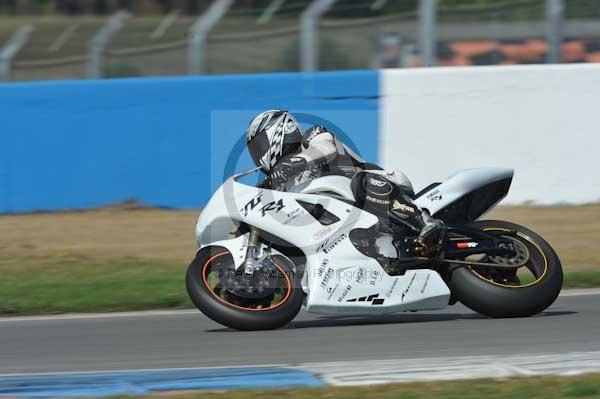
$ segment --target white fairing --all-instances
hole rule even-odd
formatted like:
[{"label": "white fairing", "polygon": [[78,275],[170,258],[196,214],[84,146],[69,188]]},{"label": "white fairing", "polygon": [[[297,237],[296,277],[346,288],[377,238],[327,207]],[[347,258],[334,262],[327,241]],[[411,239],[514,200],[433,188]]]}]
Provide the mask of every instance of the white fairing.
[{"label": "white fairing", "polygon": [[306,194],[319,193],[331,193],[351,201],[354,201],[354,196],[352,192],[350,184],[351,180],[344,176],[331,175],[325,176],[305,182],[290,188],[290,192],[301,192]]},{"label": "white fairing", "polygon": [[[286,241],[301,250],[306,255],[306,265],[302,287],[307,295],[306,310],[314,313],[355,315],[389,313],[411,310],[442,309],[448,304],[450,291],[438,273],[428,269],[408,271],[404,276],[389,276],[375,259],[365,256],[355,248],[349,237],[351,230],[359,228],[369,228],[378,222],[377,217],[345,202],[319,193],[327,192],[348,200],[353,198],[348,179],[340,176],[328,176],[320,178],[287,192],[274,191],[241,184],[237,180],[249,172],[229,178],[213,196],[199,217],[196,228],[196,239],[199,247],[212,246],[223,246],[231,252],[237,267],[245,260],[247,236],[231,238],[230,233],[236,223],[243,222]],[[512,171],[506,170],[488,170],[487,172],[465,171],[456,175],[438,187],[443,197],[426,207],[432,212],[441,209],[441,204],[447,204],[464,194],[488,182],[499,179]],[[320,205],[340,220],[328,225],[322,225],[297,200]],[[428,200],[425,195],[420,201]]]},{"label": "white fairing", "polygon": [[[302,250],[306,256],[305,278],[302,285],[307,295],[306,307],[307,311],[331,314],[370,314],[395,312],[407,310],[436,309],[447,306],[450,291],[438,274],[430,270],[412,271],[403,276],[393,277],[387,275],[375,260],[365,256],[356,249],[349,239],[350,230],[357,228],[367,228],[377,223],[376,216],[338,200],[323,195],[266,190],[242,184],[230,177],[213,196],[199,218],[196,229],[196,236],[199,246],[215,245],[225,247],[232,253],[236,266],[240,266],[245,258],[247,237],[230,238],[229,234],[235,222],[241,221],[281,238]],[[328,176],[315,181],[303,188],[310,191],[329,191],[351,200],[349,180],[344,178]],[[314,204],[320,204],[340,220],[326,227],[314,219],[296,200],[301,200]],[[318,180],[327,180],[320,184]]]},{"label": "white fairing", "polygon": [[415,200],[415,204],[422,209],[428,209],[433,216],[438,212],[466,194],[475,190],[487,184],[513,177],[514,170],[506,168],[478,168],[476,169],[469,169],[460,171],[452,175],[444,182],[421,195]]},{"label": "white fairing", "polygon": [[309,293],[306,306],[307,311],[316,313],[357,315],[362,314],[381,314],[412,310],[441,309],[448,305],[450,290],[437,272],[430,270],[418,270],[408,271],[404,276],[389,276],[381,267],[377,261],[362,254],[352,244],[346,233],[337,237],[324,249],[328,252],[319,251],[312,256],[309,262],[311,266],[309,273]]}]

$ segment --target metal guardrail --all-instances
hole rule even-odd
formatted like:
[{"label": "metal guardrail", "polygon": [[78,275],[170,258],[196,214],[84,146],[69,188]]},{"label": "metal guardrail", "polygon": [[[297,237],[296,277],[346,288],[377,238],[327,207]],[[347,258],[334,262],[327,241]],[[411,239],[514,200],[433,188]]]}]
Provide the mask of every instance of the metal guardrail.
[{"label": "metal guardrail", "polygon": [[206,73],[207,68],[206,63],[206,42],[208,33],[212,30],[233,4],[233,0],[216,0],[211,5],[198,19],[190,29],[191,40],[189,40],[188,61],[188,74],[201,74]]},{"label": "metal guardrail", "polygon": [[419,47],[423,65],[429,67],[435,65],[435,60],[436,54],[435,54],[436,32],[435,34],[436,26],[436,16],[437,0],[420,0],[419,7]]},{"label": "metal guardrail", "polygon": [[[186,37],[169,36],[171,40],[152,41],[163,37],[167,31],[182,22],[177,11],[163,17],[157,25],[145,33],[149,43],[133,46],[108,47],[111,40],[126,24],[129,14],[121,12],[110,17],[89,42],[87,54],[73,54],[57,58],[60,49],[81,34],[84,25],[77,22],[61,31],[48,47],[48,54],[38,59],[16,56],[26,44],[32,30],[32,26],[25,26],[18,30],[0,51],[0,81],[32,75],[29,71],[36,69],[35,76],[43,76],[43,68],[51,68],[56,72],[62,65],[69,66],[71,72],[55,74],[67,77],[72,76],[72,71],[81,68],[78,77],[102,78],[107,60],[129,59],[116,64],[133,64],[148,74],[168,72],[160,66],[162,52],[169,59],[164,62],[178,63],[176,73],[201,74],[221,71],[222,59],[232,56],[231,65],[240,64],[238,71],[253,72],[256,64],[252,57],[261,58],[263,64],[273,64],[273,70],[290,70],[315,71],[332,66],[319,65],[336,57],[361,57],[359,67],[366,68],[375,65],[366,60],[377,47],[374,41],[384,33],[393,32],[399,39],[403,51],[411,47],[409,58],[417,55],[422,66],[433,66],[440,57],[436,48],[441,41],[480,39],[502,40],[516,37],[542,39],[547,47],[546,62],[560,62],[563,39],[563,33],[569,37],[580,31],[590,37],[599,35],[600,29],[594,20],[577,22],[578,31],[574,29],[575,20],[564,24],[565,4],[568,0],[505,0],[487,5],[442,6],[437,0],[419,0],[419,7],[412,11],[376,14],[380,10],[395,3],[385,0],[370,0],[365,2],[366,12],[375,13],[368,17],[354,18],[336,18],[339,12],[347,7],[332,0],[313,0],[303,9],[280,0],[272,0],[264,10],[256,15],[241,15],[234,8],[234,0],[215,0],[205,12],[192,24]],[[246,30],[212,32],[225,16],[245,18]],[[530,16],[534,7],[536,17],[543,10],[538,19],[513,22],[504,20],[506,13],[517,15],[519,10]],[[292,61],[284,67],[276,57],[284,55]],[[319,48],[326,44],[327,53],[319,54]],[[159,64],[159,68],[148,70],[145,66]],[[265,48],[274,53],[265,59]],[[14,77],[15,68],[25,72]],[[135,59],[135,55],[147,55],[146,59]],[[469,23],[459,23],[461,14]],[[344,66],[357,64],[341,62]],[[323,18],[331,12],[333,17]],[[256,55],[251,46],[259,50]],[[508,29],[499,29],[504,24]],[[476,16],[482,14],[480,21]],[[221,59],[215,64],[215,58]]]},{"label": "metal guardrail", "polygon": [[548,44],[549,50],[547,53],[546,61],[549,63],[556,63],[560,62],[561,56],[562,32],[562,27],[564,15],[564,0],[546,0],[546,41]]},{"label": "metal guardrail", "polygon": [[300,37],[300,66],[302,71],[307,72],[318,70],[319,48],[317,24],[321,16],[334,4],[336,0],[314,0],[301,15],[300,20],[300,28],[301,32]]},{"label": "metal guardrail", "polygon": [[8,81],[11,77],[11,63],[16,55],[26,43],[31,33],[34,29],[34,27],[30,25],[26,25],[19,28],[7,42],[5,46],[0,51],[0,81]]},{"label": "metal guardrail", "polygon": [[117,33],[124,26],[126,21],[130,16],[129,12],[121,11],[114,14],[98,32],[93,37],[89,44],[88,58],[87,75],[90,78],[101,78],[103,73],[103,58],[105,49],[113,35]]}]

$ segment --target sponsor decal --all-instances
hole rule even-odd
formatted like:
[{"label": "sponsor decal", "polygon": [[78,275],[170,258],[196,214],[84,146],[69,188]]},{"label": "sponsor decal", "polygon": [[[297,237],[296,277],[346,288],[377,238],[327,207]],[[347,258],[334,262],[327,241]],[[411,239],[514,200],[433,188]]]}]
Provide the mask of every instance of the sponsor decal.
[{"label": "sponsor decal", "polygon": [[326,239],[321,243],[317,249],[317,252],[319,252],[323,250],[323,249],[329,245],[329,239]]},{"label": "sponsor decal", "polygon": [[[376,192],[376,195],[385,196],[389,195],[393,190],[393,185],[382,176],[376,176],[374,177],[368,177],[367,181],[372,188],[366,191],[371,191]],[[385,193],[383,191],[385,187]],[[382,192],[377,192],[381,190]]]},{"label": "sponsor decal", "polygon": [[400,203],[399,201],[395,200],[393,204],[392,209],[396,210],[400,210],[400,211],[413,213],[415,212],[415,208],[405,204]]},{"label": "sponsor decal", "polygon": [[355,280],[356,283],[362,283],[365,281],[366,277],[365,269],[361,267],[360,267],[357,272]]},{"label": "sponsor decal", "polygon": [[316,233],[314,234],[313,239],[316,240],[320,239],[321,238],[331,232],[333,229],[333,228],[329,226],[325,228],[324,228]]},{"label": "sponsor decal", "polygon": [[384,303],[385,299],[381,298],[378,298],[380,294],[373,294],[373,295],[355,298],[347,300],[347,302],[364,302],[371,303],[371,305],[381,305]]},{"label": "sponsor decal", "polygon": [[401,298],[401,300],[402,302],[409,291],[413,284],[415,280],[416,276],[414,273],[408,285],[404,291],[403,292]]},{"label": "sponsor decal", "polygon": [[249,235],[247,234],[243,236],[240,251],[245,250],[248,244],[249,239]]},{"label": "sponsor decal", "polygon": [[351,285],[347,285],[341,295],[338,297],[337,302],[342,302],[346,297],[349,293],[351,291],[352,287]]},{"label": "sponsor decal", "polygon": [[277,201],[273,201],[264,205],[260,210],[263,218],[267,214],[265,213],[271,211],[275,211],[275,213],[278,213],[284,206],[283,201],[284,200],[280,199]]},{"label": "sponsor decal", "polygon": [[242,241],[239,252],[240,252],[239,259],[245,259],[246,255],[246,249],[248,244],[249,236],[247,233],[245,236],[244,234]]},{"label": "sponsor decal", "polygon": [[329,264],[329,259],[325,258],[321,263],[317,271],[317,275],[322,278],[323,277],[328,264]]},{"label": "sponsor decal", "polygon": [[261,203],[262,199],[263,192],[261,190],[259,193],[246,204],[240,210],[244,217],[247,217],[248,213]]},{"label": "sponsor decal", "polygon": [[373,286],[377,284],[376,283],[379,278],[380,272],[376,270],[372,270],[372,272],[370,276],[370,279],[369,284]]},{"label": "sponsor decal", "polygon": [[427,274],[424,284],[420,292],[422,293],[420,294],[423,294],[428,284],[430,278],[430,274]]},{"label": "sponsor decal", "polygon": [[334,270],[330,267],[328,267],[326,272],[325,272],[320,284],[320,286],[324,289],[326,288],[334,273]]},{"label": "sponsor decal", "polygon": [[426,198],[430,200],[432,202],[441,200],[443,198],[441,193],[439,189],[437,189],[426,195]]},{"label": "sponsor decal", "polygon": [[389,203],[389,201],[388,200],[384,200],[378,199],[367,194],[366,199],[369,201],[380,204],[384,204],[385,205]]},{"label": "sponsor decal", "polygon": [[[339,236],[328,245],[323,247],[322,251],[327,254],[330,252],[345,239],[348,237],[345,233]],[[322,246],[325,244],[326,245],[327,245],[325,242]]]},{"label": "sponsor decal", "polygon": [[397,285],[398,281],[398,278],[396,278],[392,284],[389,290],[387,291],[385,296],[388,298],[391,297],[394,290]]},{"label": "sponsor decal", "polygon": [[328,294],[329,294],[327,299],[330,300],[332,300],[331,299],[339,286],[339,283],[332,288],[333,287],[328,287],[327,290]]},{"label": "sponsor decal", "polygon": [[461,242],[456,244],[456,247],[459,249],[475,248],[479,245],[478,244],[477,242]]},{"label": "sponsor decal", "polygon": [[369,180],[370,184],[371,184],[378,187],[382,187],[386,185],[386,182],[382,180],[374,178],[370,178]]},{"label": "sponsor decal", "polygon": [[297,208],[286,214],[287,219],[282,223],[284,224],[288,224],[300,216],[306,214],[306,210],[305,212],[303,208]]}]

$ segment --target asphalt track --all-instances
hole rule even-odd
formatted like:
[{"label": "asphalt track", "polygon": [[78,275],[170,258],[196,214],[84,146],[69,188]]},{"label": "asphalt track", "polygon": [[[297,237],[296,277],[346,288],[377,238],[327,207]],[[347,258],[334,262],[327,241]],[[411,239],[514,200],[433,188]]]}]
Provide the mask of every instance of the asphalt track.
[{"label": "asphalt track", "polygon": [[600,292],[596,290],[582,295],[563,295],[544,313],[533,318],[491,319],[482,317],[461,306],[454,306],[442,311],[401,314],[382,317],[325,317],[301,313],[289,327],[275,331],[239,332],[223,328],[196,311],[146,312],[127,314],[0,319],[0,374],[151,369],[342,362],[395,359],[421,359],[447,357],[580,353],[600,351]]}]

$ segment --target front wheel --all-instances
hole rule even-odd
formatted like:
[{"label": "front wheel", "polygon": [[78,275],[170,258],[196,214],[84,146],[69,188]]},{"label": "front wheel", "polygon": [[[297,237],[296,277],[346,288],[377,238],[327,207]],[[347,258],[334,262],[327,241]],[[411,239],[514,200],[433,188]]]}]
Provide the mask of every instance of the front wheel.
[{"label": "front wheel", "polygon": [[475,222],[466,226],[505,239],[513,240],[516,256],[512,259],[495,256],[481,256],[473,261],[502,265],[525,264],[518,269],[497,268],[484,266],[453,267],[449,275],[448,284],[456,299],[474,311],[490,317],[524,317],[534,315],[544,310],[554,302],[562,288],[563,276],[561,263],[556,253],[544,239],[529,229],[509,222],[489,220]]},{"label": "front wheel", "polygon": [[223,325],[239,330],[262,330],[279,328],[290,322],[300,310],[305,295],[300,286],[300,277],[291,261],[285,257],[277,255],[273,256],[270,269],[255,273],[251,280],[244,280],[240,273],[236,271],[232,256],[224,247],[207,247],[200,250],[189,266],[186,277],[186,284],[189,297],[199,310],[213,320]]}]

